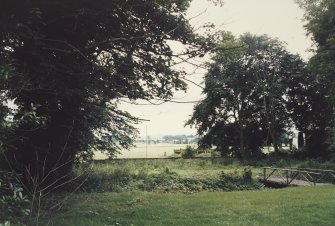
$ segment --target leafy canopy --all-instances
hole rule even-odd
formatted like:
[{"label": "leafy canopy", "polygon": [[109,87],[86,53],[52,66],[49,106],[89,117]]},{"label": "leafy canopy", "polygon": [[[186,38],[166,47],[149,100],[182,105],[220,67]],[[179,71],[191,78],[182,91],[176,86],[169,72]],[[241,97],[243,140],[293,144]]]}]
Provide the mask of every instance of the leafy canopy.
[{"label": "leafy canopy", "polygon": [[[223,155],[234,155],[245,159],[260,152],[260,147],[272,143],[277,152],[281,136],[290,126],[290,119],[287,108],[288,85],[292,85],[290,81],[293,77],[303,73],[304,64],[299,57],[289,54],[280,41],[264,36],[255,36],[247,33],[237,39],[228,33],[224,33],[218,45],[217,51],[213,57],[208,72],[205,77],[204,99],[194,108],[194,112],[188,124],[196,126],[199,135],[204,136],[199,143],[204,146],[215,145]],[[232,51],[226,51],[229,46]]]},{"label": "leafy canopy", "polygon": [[5,0],[0,9],[0,53],[1,64],[8,62],[16,72],[8,79],[8,87],[4,88],[7,98],[15,101],[18,110],[12,113],[17,126],[9,138],[11,142],[6,153],[10,163],[23,173],[35,176],[48,175],[49,179],[60,178],[69,172],[76,157],[91,158],[95,149],[107,151],[113,156],[120,147],[128,148],[137,133],[132,124],[139,121],[128,113],[118,109],[119,102],[123,100],[151,99],[152,98],[167,99],[171,98],[174,90],[186,90],[186,83],[182,80],[183,72],[174,70],[174,55],[168,43],[170,40],[182,43],[186,47],[183,56],[194,56],[206,49],[207,41],[194,35],[191,27],[185,17],[185,13],[190,1],[186,0],[153,1],[149,0],[100,0],[96,1],[86,0],[69,1],[65,0],[45,1],[34,0],[30,1]]}]

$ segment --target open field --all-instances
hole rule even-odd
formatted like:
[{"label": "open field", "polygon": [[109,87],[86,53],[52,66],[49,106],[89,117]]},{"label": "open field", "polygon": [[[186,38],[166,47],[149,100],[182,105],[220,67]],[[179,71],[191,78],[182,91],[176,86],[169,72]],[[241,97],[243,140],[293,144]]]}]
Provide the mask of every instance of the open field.
[{"label": "open field", "polygon": [[[152,143],[147,145],[144,143],[135,143],[135,147],[133,147],[129,150],[123,150],[118,154],[117,154],[116,158],[120,159],[129,158],[161,158],[170,157],[174,155],[174,150],[185,149],[187,145],[188,144],[183,144],[161,143],[155,143],[157,144]],[[107,159],[108,155],[99,151],[98,150],[95,154],[94,159]],[[267,146],[262,149],[263,153],[267,154],[272,152],[274,151],[273,147]],[[287,146],[283,146],[282,148],[283,150],[287,150],[290,148]],[[198,146],[195,144],[190,144],[188,145],[192,146],[196,148]]]},{"label": "open field", "polygon": [[[178,149],[182,149],[186,147],[188,145],[186,144],[175,144],[167,143],[149,144],[147,145],[143,143],[136,143],[134,147],[129,150],[121,150],[121,153],[117,155],[117,158],[160,158],[169,157],[173,155],[174,154],[174,150]],[[105,154],[100,152],[95,152],[95,159],[105,159],[109,157]],[[196,144],[192,144],[193,146]]]},{"label": "open field", "polygon": [[335,186],[325,186],[323,187],[306,187],[266,190],[260,191],[226,192],[203,192],[192,194],[159,194],[144,192],[104,193],[82,194],[76,195],[71,198],[63,211],[60,213],[52,215],[50,219],[50,225],[57,225],[68,226],[77,225],[86,226],[123,225],[144,226],[169,225],[193,226],[202,225],[295,225],[316,225],[320,226],[324,225],[335,226]]},{"label": "open field", "polygon": [[133,174],[138,174],[141,170],[148,174],[155,174],[163,172],[167,169],[172,172],[175,172],[184,177],[203,177],[216,175],[222,171],[228,173],[232,173],[235,171],[241,171],[245,168],[249,168],[252,170],[252,174],[254,178],[263,174],[263,166],[281,167],[283,168],[287,167],[302,168],[314,168],[335,170],[335,165],[330,162],[322,162],[315,160],[308,160],[302,161],[290,159],[264,159],[252,160],[248,162],[242,163],[238,159],[228,158],[204,159],[184,159],[180,158],[174,159],[135,159],[131,160],[129,159],[109,160],[98,163],[92,165],[94,172],[103,173],[112,172],[116,170],[126,170]]}]

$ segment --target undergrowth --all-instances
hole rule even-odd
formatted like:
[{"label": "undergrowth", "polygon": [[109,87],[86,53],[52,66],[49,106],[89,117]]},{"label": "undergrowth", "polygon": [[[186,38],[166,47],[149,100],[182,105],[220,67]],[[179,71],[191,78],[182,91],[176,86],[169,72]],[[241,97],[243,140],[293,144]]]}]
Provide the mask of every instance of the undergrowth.
[{"label": "undergrowth", "polygon": [[[138,170],[133,170],[128,167],[117,167],[113,168],[106,166],[95,166],[92,172],[87,177],[80,190],[87,192],[115,192],[132,191],[136,190],[163,193],[172,193],[177,192],[190,193],[202,191],[229,191],[244,190],[261,189],[265,186],[252,178],[252,172],[248,167],[243,170],[221,170],[215,175],[199,177],[184,177],[173,171],[169,167],[159,170],[149,170],[145,168]],[[203,165],[204,163],[199,164]]]},{"label": "undergrowth", "polygon": [[29,198],[25,195],[21,184],[14,174],[8,172],[0,171],[0,226],[7,226],[11,225],[11,222],[15,222],[19,225],[23,225],[22,220],[30,214],[29,203]]},{"label": "undergrowth", "polygon": [[[85,192],[113,192],[136,191],[146,191],[162,193],[171,192],[171,193],[178,192],[189,193],[201,191],[228,191],[260,189],[264,186],[256,180],[258,176],[263,176],[262,166],[268,166],[286,168],[304,168],[335,169],[334,164],[317,160],[308,160],[302,161],[283,158],[276,156],[269,156],[272,158],[251,160],[246,162],[241,162],[235,159],[229,158],[224,159],[220,158],[216,159],[177,159],[169,160],[165,159],[153,160],[118,160],[92,164],[90,173],[83,176],[85,180],[78,191]],[[87,172],[87,169],[75,168],[74,177]],[[79,185],[74,183],[67,189],[72,190]]]}]

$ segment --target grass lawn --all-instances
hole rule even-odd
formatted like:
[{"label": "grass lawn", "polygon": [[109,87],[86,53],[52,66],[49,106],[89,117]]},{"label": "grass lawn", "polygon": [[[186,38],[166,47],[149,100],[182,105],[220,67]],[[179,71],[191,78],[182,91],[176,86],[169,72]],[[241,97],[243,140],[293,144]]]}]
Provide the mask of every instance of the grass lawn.
[{"label": "grass lawn", "polygon": [[159,194],[144,192],[100,193],[85,193],[72,196],[62,210],[58,213],[54,213],[48,217],[50,225],[56,225],[69,226],[78,225],[82,226],[137,225],[155,226],[160,225],[179,225],[183,226],[192,225],[192,226],[203,225],[209,226],[216,225],[316,225],[335,225],[335,186],[308,187],[300,187],[281,189],[270,189],[258,191],[228,192],[203,192],[191,194],[173,193],[175,194]]}]

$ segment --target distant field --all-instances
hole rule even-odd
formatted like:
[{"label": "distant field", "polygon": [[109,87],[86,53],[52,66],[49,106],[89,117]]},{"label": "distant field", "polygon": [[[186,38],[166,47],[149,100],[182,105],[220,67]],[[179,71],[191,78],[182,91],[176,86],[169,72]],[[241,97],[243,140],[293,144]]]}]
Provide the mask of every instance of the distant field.
[{"label": "distant field", "polygon": [[[122,150],[120,154],[116,157],[120,159],[123,158],[160,158],[169,157],[173,155],[174,154],[174,150],[179,149],[183,149],[188,145],[186,144],[175,144],[167,143],[149,144],[147,145],[143,143],[135,143],[136,147],[132,148],[129,150]],[[106,159],[109,157],[105,154],[100,152],[95,152],[94,160],[95,159]],[[273,147],[267,146],[262,149],[263,153],[267,154],[274,151]],[[288,150],[289,148],[290,147],[286,146],[281,148],[285,149],[283,150]],[[196,146],[196,144],[191,144],[191,146]]]},{"label": "distant field", "polygon": [[203,192],[192,194],[158,194],[145,192],[107,193],[88,193],[73,196],[64,210],[60,213],[52,215],[48,220],[50,220],[49,225],[55,225],[70,226],[74,225],[89,226],[126,226],[154,226],[161,225],[190,226],[237,225],[262,225],[267,226],[271,225],[324,226],[335,226],[335,186],[325,186],[323,187],[304,187],[255,191],[231,192]]},{"label": "distant field", "polygon": [[[141,143],[137,143],[135,147],[130,150],[122,150],[120,154],[116,156],[118,157],[116,158],[159,158],[168,157],[174,154],[174,150],[184,148],[188,145],[186,144],[173,144],[169,143],[149,144],[148,145]],[[96,152],[95,155],[94,159],[104,159],[109,157],[105,154],[100,152]]]}]

